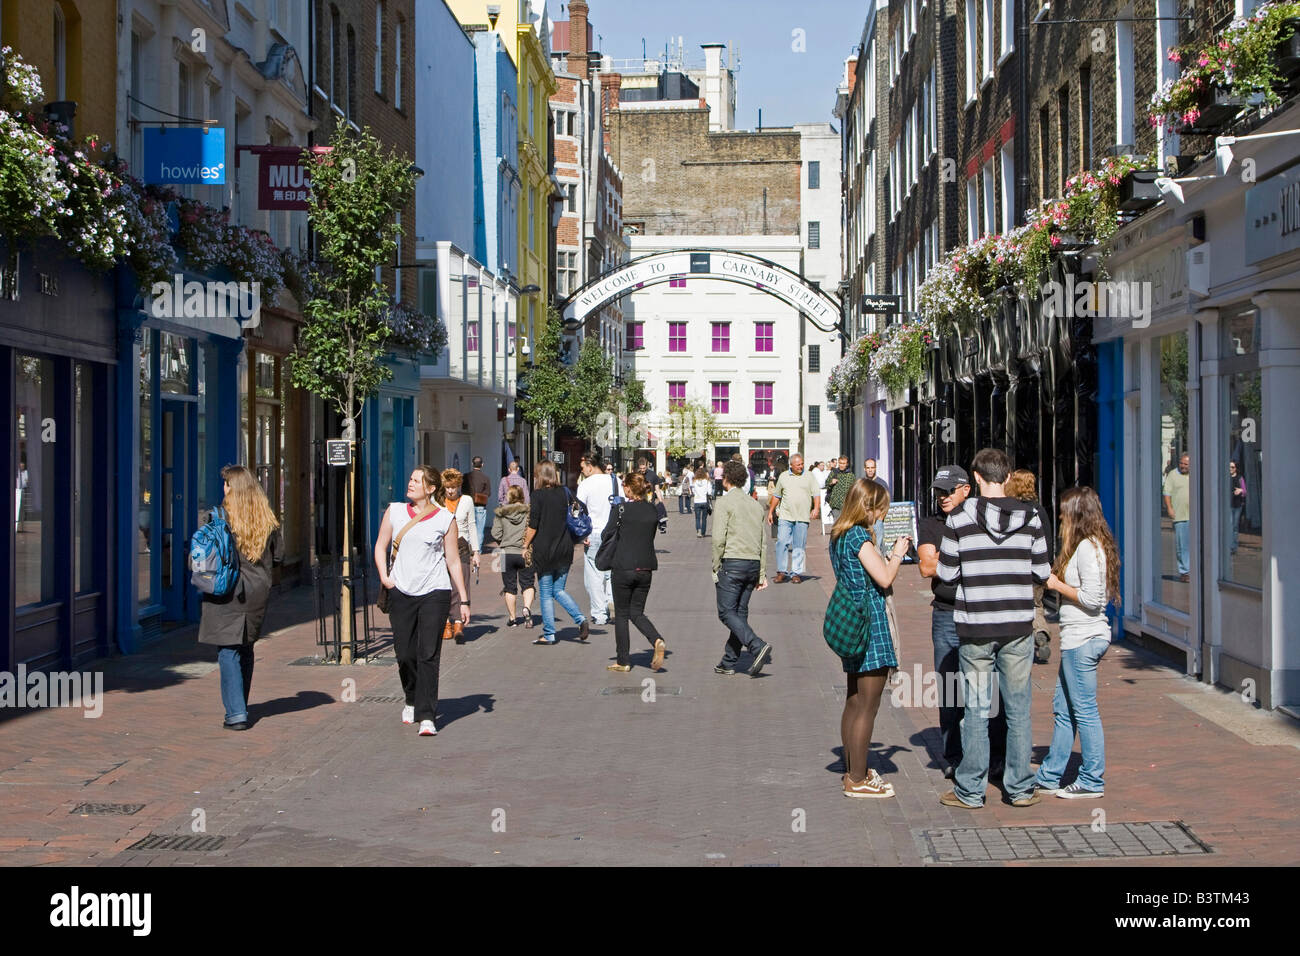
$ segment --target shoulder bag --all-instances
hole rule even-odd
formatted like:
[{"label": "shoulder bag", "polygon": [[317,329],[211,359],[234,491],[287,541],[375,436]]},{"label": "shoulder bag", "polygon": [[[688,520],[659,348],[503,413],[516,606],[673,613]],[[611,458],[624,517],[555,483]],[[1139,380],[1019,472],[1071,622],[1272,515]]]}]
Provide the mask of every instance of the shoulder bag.
[{"label": "shoulder bag", "polygon": [[[419,512],[405,524],[395,537],[389,550],[387,571],[390,572],[395,561],[401,541],[407,532],[427,516],[434,513],[438,510],[436,506],[432,510]],[[390,600],[391,588],[381,586],[377,602],[378,609],[384,614],[388,614]]]},{"label": "shoulder bag", "polygon": [[[862,656],[868,644],[870,636],[870,621],[864,603],[854,600],[848,588],[839,581],[837,576],[837,582],[830,599],[823,622],[823,637],[832,651],[842,658],[857,658]],[[837,556],[834,549],[842,549],[843,537],[832,544],[833,558]]]},{"label": "shoulder bag", "polygon": [[592,528],[592,523],[586,505],[581,501],[573,496],[571,491],[566,486],[565,491],[567,502],[565,522],[570,536],[576,541],[582,541],[590,535]]},{"label": "shoulder bag", "polygon": [[615,554],[618,548],[622,518],[625,506],[620,503],[617,509],[617,514],[611,531],[609,523],[602,535],[601,542],[593,563],[598,571],[611,571]]}]

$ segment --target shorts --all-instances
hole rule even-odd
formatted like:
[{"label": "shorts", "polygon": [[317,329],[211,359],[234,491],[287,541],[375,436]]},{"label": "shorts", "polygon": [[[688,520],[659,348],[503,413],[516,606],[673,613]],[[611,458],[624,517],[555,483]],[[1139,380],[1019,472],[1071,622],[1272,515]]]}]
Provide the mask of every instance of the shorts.
[{"label": "shorts", "polygon": [[503,559],[503,569],[501,573],[504,594],[516,594],[521,589],[526,591],[535,587],[535,576],[534,569],[526,565],[522,554],[504,554]]}]

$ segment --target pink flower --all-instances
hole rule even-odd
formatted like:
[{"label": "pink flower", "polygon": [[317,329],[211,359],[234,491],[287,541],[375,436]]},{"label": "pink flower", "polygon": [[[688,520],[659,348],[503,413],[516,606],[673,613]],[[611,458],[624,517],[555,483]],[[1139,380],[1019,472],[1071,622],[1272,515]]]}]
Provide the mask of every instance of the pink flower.
[{"label": "pink flower", "polygon": [[1210,61],[1208,57],[1203,53],[1199,58],[1198,65],[1202,67],[1206,67],[1210,65]]}]

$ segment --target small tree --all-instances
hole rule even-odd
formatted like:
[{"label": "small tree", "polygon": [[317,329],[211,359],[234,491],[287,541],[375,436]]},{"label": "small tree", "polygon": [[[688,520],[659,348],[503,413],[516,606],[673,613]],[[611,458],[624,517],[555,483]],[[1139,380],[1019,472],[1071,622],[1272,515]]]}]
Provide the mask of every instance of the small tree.
[{"label": "small tree", "polygon": [[525,421],[531,424],[540,425],[548,421],[563,422],[568,419],[571,390],[571,383],[568,370],[561,360],[561,320],[555,309],[548,309],[540,332],[535,343],[533,362],[520,377],[519,393],[516,404]]},{"label": "small tree", "polygon": [[596,442],[598,429],[613,387],[612,360],[606,355],[597,338],[587,337],[582,344],[577,361],[572,373],[572,387],[566,424],[592,443]]},{"label": "small tree", "polygon": [[[309,266],[310,280],[296,284],[311,296],[302,306],[306,319],[288,366],[292,383],[321,397],[341,414],[344,439],[355,443],[356,423],[366,401],[393,373],[381,360],[397,336],[390,322],[390,295],[376,277],[377,268],[393,263],[401,230],[395,219],[415,191],[411,160],[384,149],[366,128],[354,135],[340,118],[328,152],[303,151],[302,162],[310,172],[309,216],[318,242],[318,259]],[[344,644],[340,663],[350,664],[354,617],[350,586],[351,572],[354,466],[351,455],[347,468],[341,572],[340,613],[349,638]]]},{"label": "small tree", "polygon": [[668,432],[665,442],[665,453],[672,457],[681,457],[700,453],[707,445],[715,443],[720,432],[715,415],[702,401],[691,399],[686,401],[675,403],[671,406],[667,418]]}]

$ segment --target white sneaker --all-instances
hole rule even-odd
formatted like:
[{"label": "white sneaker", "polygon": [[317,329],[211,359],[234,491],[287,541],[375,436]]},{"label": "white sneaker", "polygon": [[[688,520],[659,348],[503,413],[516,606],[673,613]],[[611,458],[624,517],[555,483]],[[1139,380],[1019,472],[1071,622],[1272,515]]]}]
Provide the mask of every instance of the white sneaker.
[{"label": "white sneaker", "polygon": [[433,736],[438,733],[433,720],[422,720],[420,724],[419,733],[420,736]]},{"label": "white sneaker", "polygon": [[414,723],[414,708],[411,704],[403,707],[402,712],[402,723],[408,725]]}]

